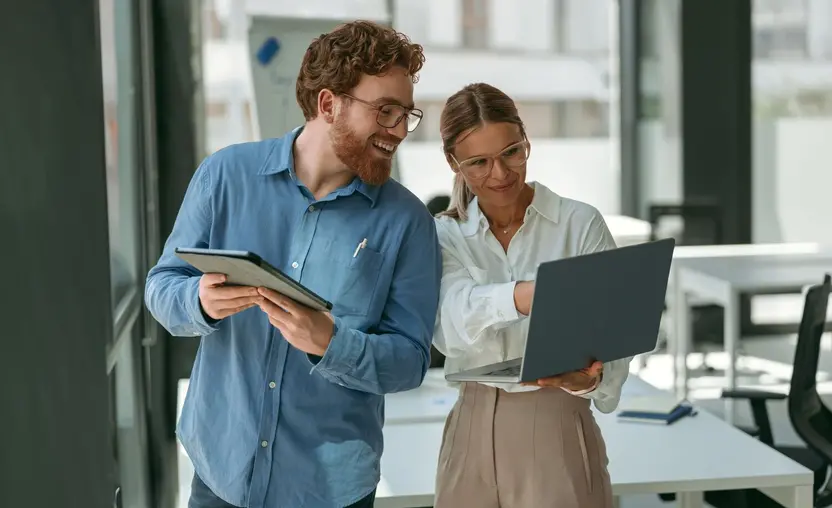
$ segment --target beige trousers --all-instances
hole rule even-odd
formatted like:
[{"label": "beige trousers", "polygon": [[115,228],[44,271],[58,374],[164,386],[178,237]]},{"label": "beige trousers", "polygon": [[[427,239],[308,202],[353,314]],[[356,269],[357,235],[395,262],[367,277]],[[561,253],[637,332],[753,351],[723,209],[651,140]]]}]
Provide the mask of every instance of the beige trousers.
[{"label": "beige trousers", "polygon": [[613,508],[605,444],[590,409],[590,401],[567,393],[559,389],[547,388],[529,392],[511,393],[476,383],[464,383],[461,388],[460,397],[446,420],[437,472],[435,508]]}]

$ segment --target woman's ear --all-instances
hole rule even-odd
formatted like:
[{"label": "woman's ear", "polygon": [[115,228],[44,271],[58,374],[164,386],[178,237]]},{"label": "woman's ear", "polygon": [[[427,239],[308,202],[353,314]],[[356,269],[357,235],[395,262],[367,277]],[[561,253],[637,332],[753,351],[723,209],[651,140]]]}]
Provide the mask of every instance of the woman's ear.
[{"label": "woman's ear", "polygon": [[458,173],[459,172],[459,168],[451,154],[445,152],[445,157],[447,162],[454,173]]}]

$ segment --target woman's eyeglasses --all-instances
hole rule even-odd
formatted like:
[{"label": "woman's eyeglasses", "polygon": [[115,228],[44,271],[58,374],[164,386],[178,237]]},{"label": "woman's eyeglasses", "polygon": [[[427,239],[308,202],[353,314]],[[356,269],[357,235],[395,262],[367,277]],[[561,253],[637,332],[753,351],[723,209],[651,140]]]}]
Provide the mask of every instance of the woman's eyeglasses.
[{"label": "woman's eyeglasses", "polygon": [[521,166],[527,162],[530,154],[530,145],[527,139],[524,139],[507,147],[495,155],[473,157],[459,162],[451,153],[450,156],[459,170],[472,179],[483,179],[490,175],[495,161],[498,157],[506,168],[516,168]]},{"label": "woman's eyeglasses", "polygon": [[376,110],[377,114],[376,121],[382,127],[390,129],[395,128],[406,116],[407,120],[406,126],[408,132],[413,132],[419,124],[423,116],[422,110],[408,108],[399,104],[388,104],[378,105],[358,98],[348,94],[340,94]]}]

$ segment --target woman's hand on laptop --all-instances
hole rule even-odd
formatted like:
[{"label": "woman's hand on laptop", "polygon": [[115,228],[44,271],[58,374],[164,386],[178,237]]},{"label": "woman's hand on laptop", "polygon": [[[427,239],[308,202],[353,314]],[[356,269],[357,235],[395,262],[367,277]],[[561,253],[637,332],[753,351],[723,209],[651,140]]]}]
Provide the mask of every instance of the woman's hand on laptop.
[{"label": "woman's hand on laptop", "polygon": [[595,388],[600,381],[603,373],[603,363],[599,361],[594,361],[591,365],[583,369],[546,378],[541,378],[534,382],[522,383],[527,386],[533,386],[561,388],[571,392],[582,392]]}]

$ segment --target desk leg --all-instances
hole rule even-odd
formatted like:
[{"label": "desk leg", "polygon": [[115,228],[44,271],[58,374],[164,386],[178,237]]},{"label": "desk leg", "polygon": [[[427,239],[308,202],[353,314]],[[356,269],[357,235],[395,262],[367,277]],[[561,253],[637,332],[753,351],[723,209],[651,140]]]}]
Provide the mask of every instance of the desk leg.
[{"label": "desk leg", "polygon": [[[737,388],[737,373],[736,369],[737,357],[737,351],[740,338],[740,298],[738,292],[731,290],[725,303],[724,310],[724,344],[726,352],[728,356],[728,364],[725,373],[726,382],[728,390],[733,390]],[[725,400],[725,419],[727,423],[734,425],[737,417],[736,412],[737,407],[734,399],[729,398]]]},{"label": "desk leg", "polygon": [[794,490],[793,508],[812,508],[814,504],[814,497],[813,486],[797,486]]},{"label": "desk leg", "polygon": [[673,373],[673,388],[678,397],[686,398],[688,394],[688,377],[687,358],[690,348],[691,334],[689,312],[689,307],[686,294],[681,286],[678,269],[673,269],[673,289],[669,304],[674,333],[668,339],[668,352],[671,357]]},{"label": "desk leg", "polygon": [[759,489],[767,496],[781,505],[790,508],[812,508],[814,503],[813,494],[813,485],[798,485],[800,486],[768,488],[764,487]]},{"label": "desk leg", "polygon": [[704,508],[704,492],[684,492],[676,494],[677,504],[678,508]]}]

